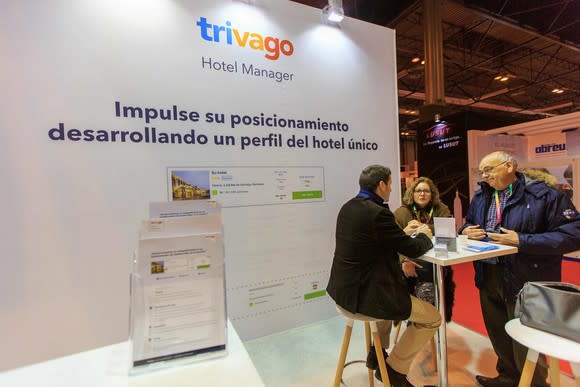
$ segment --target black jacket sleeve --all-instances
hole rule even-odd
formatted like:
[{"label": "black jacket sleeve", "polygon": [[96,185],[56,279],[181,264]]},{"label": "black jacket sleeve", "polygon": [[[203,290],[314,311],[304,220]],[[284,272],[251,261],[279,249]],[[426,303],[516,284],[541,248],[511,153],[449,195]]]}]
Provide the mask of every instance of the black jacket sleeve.
[{"label": "black jacket sleeve", "polygon": [[433,247],[431,240],[424,234],[419,234],[414,238],[407,235],[398,225],[392,212],[386,209],[383,211],[379,212],[374,220],[376,224],[375,229],[377,233],[376,237],[385,248],[391,248],[399,253],[411,258],[418,258]]}]

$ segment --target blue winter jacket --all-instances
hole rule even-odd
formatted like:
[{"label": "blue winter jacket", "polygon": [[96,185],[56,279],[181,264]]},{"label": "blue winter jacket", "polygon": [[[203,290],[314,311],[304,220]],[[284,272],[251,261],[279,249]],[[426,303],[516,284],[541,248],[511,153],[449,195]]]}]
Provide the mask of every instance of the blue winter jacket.
[{"label": "blue winter jacket", "polygon": [[[513,192],[502,213],[501,226],[519,233],[518,253],[499,258],[504,268],[504,295],[508,301],[515,301],[516,296],[526,281],[561,281],[562,254],[580,249],[580,217],[570,199],[563,193],[546,185],[545,183],[532,180],[517,172],[517,180],[512,184]],[[482,182],[471,203],[466,216],[466,223],[459,231],[470,225],[478,225],[485,228],[487,212],[492,200],[494,189],[486,183]],[[481,289],[485,280],[482,266],[490,263],[474,262],[476,286]]]}]

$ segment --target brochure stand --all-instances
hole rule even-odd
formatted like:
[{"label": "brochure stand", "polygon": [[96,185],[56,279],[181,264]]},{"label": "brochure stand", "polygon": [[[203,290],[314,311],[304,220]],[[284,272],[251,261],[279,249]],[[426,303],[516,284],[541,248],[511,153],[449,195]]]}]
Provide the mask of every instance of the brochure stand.
[{"label": "brochure stand", "polygon": [[434,217],[435,241],[435,251],[440,253],[440,256],[447,256],[447,252],[457,252],[456,234],[455,225],[455,218]]},{"label": "brochure stand", "polygon": [[197,200],[177,205],[173,203],[151,203],[150,212],[154,217],[142,222],[137,251],[133,260],[131,280],[131,373],[135,373],[225,355],[227,339],[225,288],[225,274],[221,220],[221,212],[218,203],[205,200]]}]

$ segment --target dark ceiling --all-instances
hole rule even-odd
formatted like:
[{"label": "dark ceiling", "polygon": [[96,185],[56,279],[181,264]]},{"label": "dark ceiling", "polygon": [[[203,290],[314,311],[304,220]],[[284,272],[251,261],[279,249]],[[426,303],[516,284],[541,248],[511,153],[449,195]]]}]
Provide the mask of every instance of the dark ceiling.
[{"label": "dark ceiling", "polygon": [[[491,113],[498,116],[509,116],[517,120],[531,120],[580,110],[580,0],[495,0],[479,1],[441,0],[441,9],[446,105],[453,111],[472,110]],[[423,1],[395,0],[343,0],[345,14],[354,18],[395,29],[397,38],[398,87],[401,130],[411,129],[418,120],[419,107],[424,104],[425,82],[423,65],[419,62],[413,63],[412,58],[423,55]],[[328,4],[328,0],[293,0],[299,3],[321,8]]]}]

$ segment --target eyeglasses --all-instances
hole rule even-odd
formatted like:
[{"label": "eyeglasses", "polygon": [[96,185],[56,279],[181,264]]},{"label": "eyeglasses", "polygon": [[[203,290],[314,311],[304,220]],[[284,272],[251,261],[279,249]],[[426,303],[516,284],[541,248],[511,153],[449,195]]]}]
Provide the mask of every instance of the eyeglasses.
[{"label": "eyeglasses", "polygon": [[414,193],[419,194],[423,194],[428,195],[426,194],[431,194],[431,190],[426,189],[420,190],[420,189],[418,190],[414,190]]},{"label": "eyeglasses", "polygon": [[510,160],[506,160],[494,166],[490,166],[486,167],[479,171],[479,175],[482,176],[485,174],[489,174],[493,172],[495,168],[496,168],[509,161]]}]

